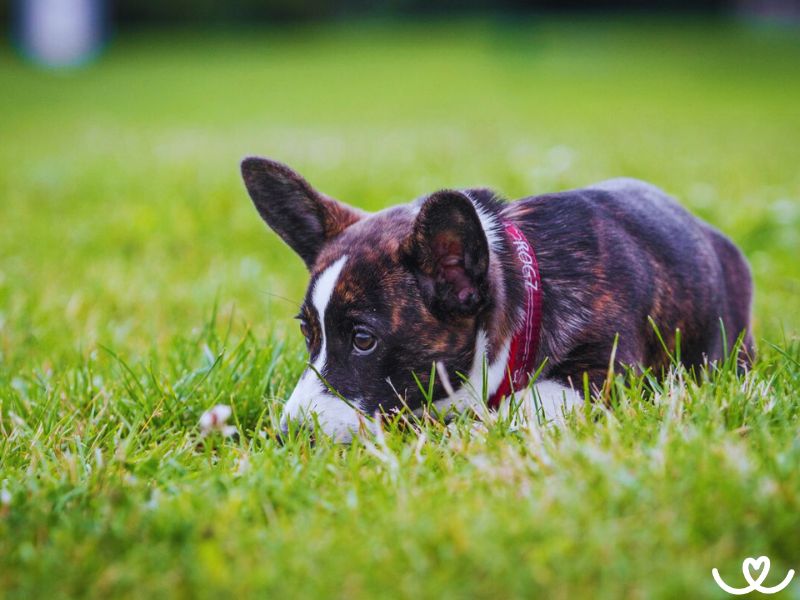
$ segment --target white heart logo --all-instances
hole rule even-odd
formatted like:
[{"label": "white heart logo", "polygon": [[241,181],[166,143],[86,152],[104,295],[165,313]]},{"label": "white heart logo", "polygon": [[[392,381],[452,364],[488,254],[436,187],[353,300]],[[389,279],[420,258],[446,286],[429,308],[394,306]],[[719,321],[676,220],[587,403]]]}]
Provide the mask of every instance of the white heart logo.
[{"label": "white heart logo", "polygon": [[[742,570],[746,581],[757,589],[768,575],[770,568],[770,559],[765,556],[761,556],[756,559],[752,558],[747,558],[743,561]],[[757,576],[755,580],[753,576],[754,571]]]},{"label": "white heart logo", "polygon": [[[742,564],[742,573],[749,586],[742,588],[735,588],[730,586],[722,580],[718,570],[715,568],[712,569],[712,574],[719,587],[730,594],[735,595],[744,595],[756,590],[764,594],[774,594],[786,588],[796,573],[794,569],[790,569],[784,579],[777,585],[770,587],[766,587],[761,585],[766,578],[770,570],[770,559],[764,555],[757,558],[750,557],[745,559]],[[754,579],[754,574],[757,575]]]}]

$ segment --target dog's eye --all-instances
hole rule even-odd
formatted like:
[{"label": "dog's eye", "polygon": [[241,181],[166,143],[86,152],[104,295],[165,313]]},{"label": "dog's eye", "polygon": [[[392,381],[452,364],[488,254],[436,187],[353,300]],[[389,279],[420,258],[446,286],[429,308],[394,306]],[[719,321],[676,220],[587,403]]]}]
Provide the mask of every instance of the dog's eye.
[{"label": "dog's eye", "polygon": [[354,331],[353,338],[353,346],[356,352],[360,354],[367,354],[373,351],[377,344],[377,338],[368,330],[359,328]]},{"label": "dog's eye", "polygon": [[301,320],[300,322],[300,326],[301,332],[305,339],[309,341],[311,334],[311,330],[308,324],[305,320]]}]

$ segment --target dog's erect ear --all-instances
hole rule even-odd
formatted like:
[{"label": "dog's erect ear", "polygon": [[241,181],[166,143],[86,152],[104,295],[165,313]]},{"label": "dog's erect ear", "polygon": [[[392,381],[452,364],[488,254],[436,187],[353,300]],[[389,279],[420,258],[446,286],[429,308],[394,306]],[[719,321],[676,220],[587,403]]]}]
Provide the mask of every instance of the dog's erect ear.
[{"label": "dog's erect ear", "polygon": [[362,218],[363,213],[345,205],[317,191],[300,175],[282,163],[258,157],[248,157],[241,162],[241,170],[244,181],[250,196],[262,218],[303,260],[309,269],[311,269],[324,243],[339,234],[347,227]]},{"label": "dog's erect ear", "polygon": [[442,319],[477,315],[489,302],[488,278],[489,256],[488,243],[478,213],[469,198],[457,191],[446,190],[435,193],[425,200],[416,218],[412,235],[407,241],[406,249],[425,301],[436,316]]}]

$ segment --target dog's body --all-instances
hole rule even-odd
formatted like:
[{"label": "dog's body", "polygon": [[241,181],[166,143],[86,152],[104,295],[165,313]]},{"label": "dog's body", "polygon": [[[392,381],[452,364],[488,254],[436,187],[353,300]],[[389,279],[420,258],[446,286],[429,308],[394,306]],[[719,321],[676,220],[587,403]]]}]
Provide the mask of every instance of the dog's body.
[{"label": "dog's body", "polygon": [[359,426],[359,415],[402,407],[418,409],[425,401],[415,377],[426,387],[435,363],[441,371],[433,391],[439,408],[468,406],[483,389],[491,397],[508,376],[512,340],[526,319],[524,267],[506,231],[507,223],[523,234],[535,254],[541,286],[540,327],[533,364],[542,367],[536,386],[547,417],[581,401],[585,376],[596,392],[607,375],[616,337],[615,362],[661,373],[671,361],[666,348],[673,349],[680,330],[680,359],[689,368],[722,358],[743,333],[743,361],[752,353],[750,318],[752,286],[749,268],[741,253],[725,236],[685,211],[673,199],[649,184],[623,178],[576,190],[504,203],[488,190],[441,191],[408,204],[368,215],[320,194],[288,167],[265,159],[246,159],[241,166],[247,187],[262,217],[303,258],[311,272],[311,284],[300,315],[312,362],[285,406],[283,426],[294,420],[310,423],[313,415],[325,432],[340,440],[347,440]]}]

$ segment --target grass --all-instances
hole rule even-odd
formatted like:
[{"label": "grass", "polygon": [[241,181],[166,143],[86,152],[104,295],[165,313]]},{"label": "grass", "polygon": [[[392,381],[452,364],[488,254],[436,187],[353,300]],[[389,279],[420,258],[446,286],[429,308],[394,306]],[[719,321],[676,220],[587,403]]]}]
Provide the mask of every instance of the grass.
[{"label": "grass", "polygon": [[[99,62],[69,74],[35,71],[4,49],[0,54],[0,478],[0,597],[98,597],[345,596],[616,598],[725,597],[710,577],[714,566],[731,585],[743,586],[740,563],[748,555],[772,558],[771,585],[798,564],[800,520],[800,312],[800,145],[800,44],[794,31],[709,22],[531,21],[228,32],[145,32],[120,34]],[[512,431],[501,422],[478,432],[464,419],[449,427],[428,421],[412,432],[389,423],[385,436],[344,447],[298,439],[280,447],[274,439],[276,417],[304,364],[301,338],[290,318],[305,286],[303,265],[260,223],[238,179],[237,160],[253,152],[289,162],[327,193],[372,210],[446,186],[491,185],[510,197],[577,186],[614,175],[638,176],[660,185],[736,240],[751,260],[757,285],[756,334],[761,354],[746,378],[724,369],[693,381],[676,370],[662,385],[618,374],[612,387],[614,410],[589,409],[562,427]],[[230,404],[239,437],[200,436],[198,417],[216,403]],[[800,598],[800,583],[793,582],[783,596]]]}]

